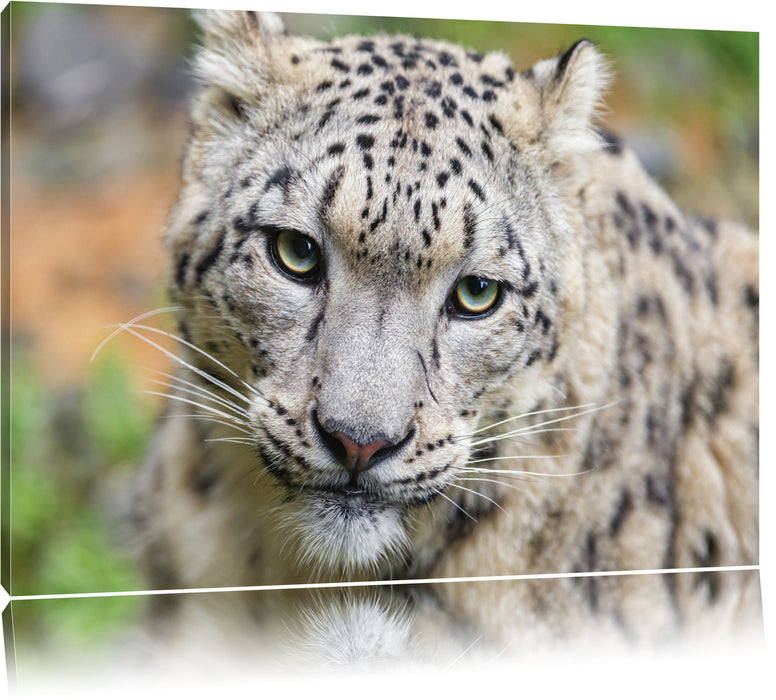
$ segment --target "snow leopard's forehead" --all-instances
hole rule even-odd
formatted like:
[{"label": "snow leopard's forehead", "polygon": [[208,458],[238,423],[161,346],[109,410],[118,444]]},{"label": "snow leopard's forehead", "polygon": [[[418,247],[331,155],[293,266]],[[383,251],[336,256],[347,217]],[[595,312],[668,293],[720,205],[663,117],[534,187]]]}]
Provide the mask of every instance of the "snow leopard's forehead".
[{"label": "snow leopard's forehead", "polygon": [[392,36],[345,37],[326,44],[288,45],[281,60],[285,60],[282,99],[272,100],[273,123],[267,122],[266,102],[259,111],[245,110],[262,121],[253,128],[262,131],[255,154],[242,159],[235,169],[236,195],[230,213],[235,220],[251,224],[293,225],[310,235],[321,229],[360,267],[392,267],[421,277],[469,258],[503,256],[514,244],[513,231],[530,217],[520,213],[520,201],[530,199],[530,184],[520,193],[512,192],[508,182],[520,166],[516,147],[505,135],[498,109],[514,109],[513,83],[520,80],[503,54],[477,55],[447,43]]}]

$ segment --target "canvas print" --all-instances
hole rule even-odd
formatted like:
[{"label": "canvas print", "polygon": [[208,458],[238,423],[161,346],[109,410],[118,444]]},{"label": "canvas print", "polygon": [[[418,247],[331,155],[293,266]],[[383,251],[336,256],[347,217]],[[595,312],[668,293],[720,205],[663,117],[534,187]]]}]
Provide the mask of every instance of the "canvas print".
[{"label": "canvas print", "polygon": [[273,666],[297,659],[327,665],[507,658],[564,647],[657,648],[712,640],[757,639],[760,630],[759,517],[758,35],[753,33],[334,17],[249,11],[11,5],[13,208],[6,244],[11,252],[11,446],[8,585],[14,595],[157,591],[102,600],[104,614],[83,613],[91,604],[18,602],[18,636],[31,648],[56,629],[124,649],[119,658],[208,654],[233,648]]}]

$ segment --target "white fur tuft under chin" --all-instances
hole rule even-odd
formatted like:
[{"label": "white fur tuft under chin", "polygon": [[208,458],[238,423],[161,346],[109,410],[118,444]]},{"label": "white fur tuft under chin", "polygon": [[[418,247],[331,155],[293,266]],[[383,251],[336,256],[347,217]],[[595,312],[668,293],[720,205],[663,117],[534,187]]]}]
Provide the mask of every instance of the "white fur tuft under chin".
[{"label": "white fur tuft under chin", "polygon": [[368,665],[406,656],[410,648],[413,617],[405,605],[380,601],[375,594],[360,595],[345,591],[343,596],[321,598],[317,605],[307,608],[301,616],[294,653],[308,661],[326,666],[351,666],[355,663]]},{"label": "white fur tuft under chin", "polygon": [[339,571],[345,574],[366,573],[378,576],[382,566],[406,549],[409,539],[400,509],[384,504],[377,504],[358,497],[349,497],[324,494],[307,494],[297,501],[297,506],[283,514],[284,525],[296,537],[300,564],[313,566],[320,571]]}]

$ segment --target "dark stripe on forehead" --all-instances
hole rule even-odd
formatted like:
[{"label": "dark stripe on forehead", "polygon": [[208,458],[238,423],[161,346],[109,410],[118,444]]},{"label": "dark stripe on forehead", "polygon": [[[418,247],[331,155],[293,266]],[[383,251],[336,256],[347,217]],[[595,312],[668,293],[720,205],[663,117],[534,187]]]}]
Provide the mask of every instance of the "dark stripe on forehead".
[{"label": "dark stripe on forehead", "polygon": [[320,213],[321,219],[324,223],[328,221],[330,208],[341,184],[345,170],[344,166],[339,166],[329,175],[324,186],[323,192],[320,205]]},{"label": "dark stripe on forehead", "polygon": [[474,240],[476,229],[476,216],[472,210],[471,204],[467,204],[464,208],[463,213],[464,237],[464,245],[467,249],[472,247]]}]

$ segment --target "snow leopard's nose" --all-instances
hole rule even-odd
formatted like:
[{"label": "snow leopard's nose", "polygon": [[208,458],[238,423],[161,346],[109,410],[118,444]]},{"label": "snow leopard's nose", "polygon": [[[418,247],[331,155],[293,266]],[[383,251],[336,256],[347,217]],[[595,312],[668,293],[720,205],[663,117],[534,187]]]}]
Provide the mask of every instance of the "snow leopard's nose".
[{"label": "snow leopard's nose", "polygon": [[338,463],[344,466],[350,474],[353,481],[357,478],[358,474],[372,468],[375,464],[397,452],[407,443],[414,433],[414,427],[410,428],[406,435],[398,439],[385,436],[355,437],[356,431],[338,426],[333,426],[328,429],[320,423],[317,412],[313,412],[313,422],[323,443]]}]

